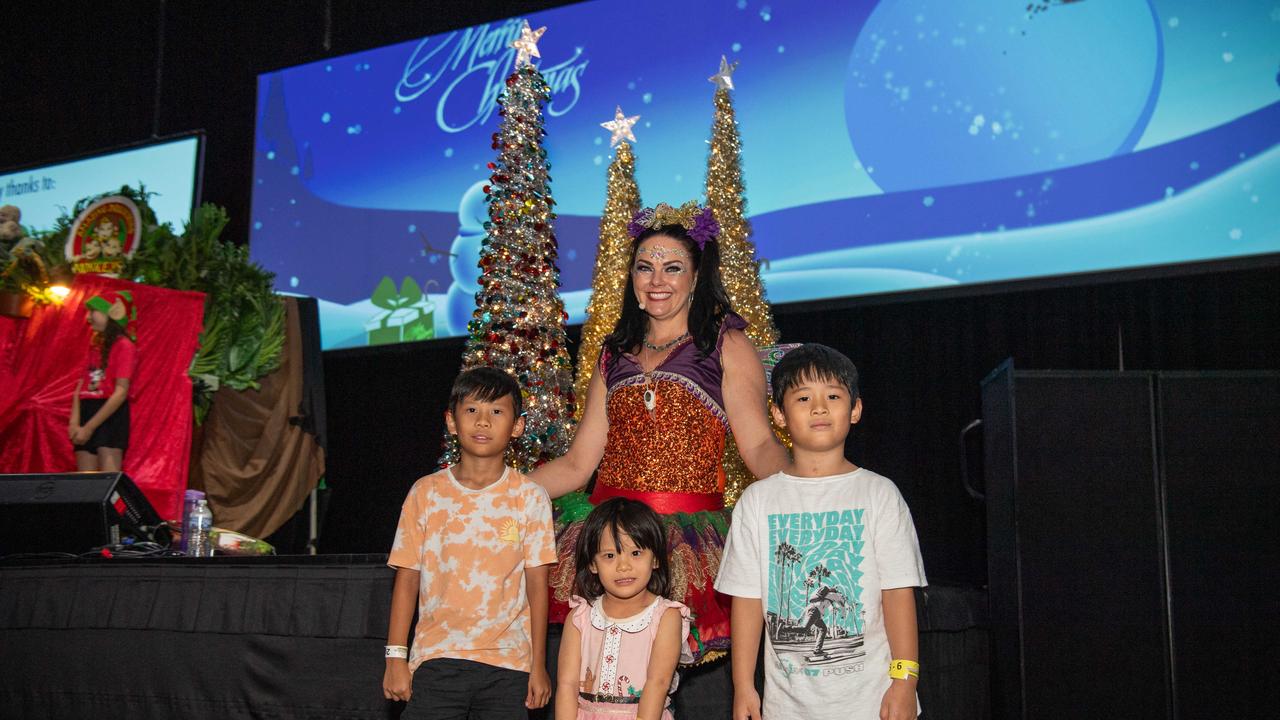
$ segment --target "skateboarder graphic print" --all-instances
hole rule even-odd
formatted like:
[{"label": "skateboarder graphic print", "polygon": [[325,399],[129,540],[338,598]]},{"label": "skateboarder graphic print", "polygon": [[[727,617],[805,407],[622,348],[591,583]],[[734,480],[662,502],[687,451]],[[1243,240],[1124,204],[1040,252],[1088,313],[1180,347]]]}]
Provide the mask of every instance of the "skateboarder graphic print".
[{"label": "skateboarder graphic print", "polygon": [[817,661],[828,657],[822,648],[830,630],[823,618],[825,611],[837,608],[846,609],[850,607],[843,594],[828,585],[822,585],[814,596],[810,597],[802,621],[805,630],[811,630],[816,628],[817,636],[813,654],[806,660]]},{"label": "skateboarder graphic print", "polygon": [[826,526],[816,531],[786,532],[794,518],[790,516],[771,516],[768,521],[774,528],[766,607],[766,626],[774,651],[792,667],[832,664],[863,656],[863,608],[859,600],[863,590],[859,582],[864,573],[860,569],[864,510],[851,511],[808,514],[812,524]]}]

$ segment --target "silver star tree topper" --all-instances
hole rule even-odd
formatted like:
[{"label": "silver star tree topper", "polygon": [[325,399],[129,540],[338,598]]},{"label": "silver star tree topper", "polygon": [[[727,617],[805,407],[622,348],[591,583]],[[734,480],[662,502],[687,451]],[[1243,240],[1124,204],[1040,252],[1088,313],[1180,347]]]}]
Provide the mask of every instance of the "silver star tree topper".
[{"label": "silver star tree topper", "polygon": [[623,141],[637,142],[632,129],[641,116],[625,116],[621,108],[617,105],[614,119],[600,124],[604,128],[612,133],[610,140],[611,149]]},{"label": "silver star tree topper", "polygon": [[522,28],[520,37],[512,42],[509,46],[517,50],[515,62],[515,67],[518,68],[523,65],[531,63],[531,57],[541,57],[537,46],[537,42],[546,30],[545,26],[533,31],[526,19]]}]

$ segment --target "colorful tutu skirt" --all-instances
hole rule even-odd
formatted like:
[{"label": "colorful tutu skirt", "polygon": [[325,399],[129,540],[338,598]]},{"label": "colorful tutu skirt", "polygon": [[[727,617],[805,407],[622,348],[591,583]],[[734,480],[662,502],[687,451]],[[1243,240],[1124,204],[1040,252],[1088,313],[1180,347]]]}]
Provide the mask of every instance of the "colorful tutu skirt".
[{"label": "colorful tutu skirt", "polygon": [[[688,512],[671,512],[674,493],[635,493],[612,491],[646,501],[660,513],[666,525],[671,586],[668,597],[687,606],[693,614],[688,643],[694,664],[710,661],[726,654],[730,644],[730,597],[717,592],[713,587],[720,565],[732,511],[723,508]],[[558,564],[551,570],[549,622],[563,623],[569,613],[568,599],[575,593],[574,580],[576,572],[575,547],[585,519],[594,505],[585,493],[577,492],[555,500]]]}]

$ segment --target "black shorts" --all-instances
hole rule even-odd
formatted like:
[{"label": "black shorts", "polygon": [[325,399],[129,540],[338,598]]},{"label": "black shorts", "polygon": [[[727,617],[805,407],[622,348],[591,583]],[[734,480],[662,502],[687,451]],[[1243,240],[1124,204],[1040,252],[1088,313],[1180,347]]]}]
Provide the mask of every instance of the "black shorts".
[{"label": "black shorts", "polygon": [[[96,453],[99,448],[126,450],[129,442],[130,428],[129,404],[127,399],[104,423],[97,428],[85,444],[73,446],[76,452]],[[88,422],[108,400],[105,399],[80,399],[80,416],[82,423]]]},{"label": "black shorts", "polygon": [[524,704],[528,689],[529,673],[466,660],[449,658],[435,658],[422,663],[413,674],[412,696],[400,720],[526,720],[528,712]]}]

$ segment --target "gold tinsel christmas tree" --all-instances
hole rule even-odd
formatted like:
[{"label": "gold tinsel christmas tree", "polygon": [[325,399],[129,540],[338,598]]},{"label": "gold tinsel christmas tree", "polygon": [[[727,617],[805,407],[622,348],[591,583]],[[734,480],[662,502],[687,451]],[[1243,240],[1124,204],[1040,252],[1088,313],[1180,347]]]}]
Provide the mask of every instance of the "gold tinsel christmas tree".
[{"label": "gold tinsel christmas tree", "polygon": [[[572,365],[566,346],[566,314],[558,290],[557,245],[553,230],[554,212],[543,135],[543,109],[551,90],[539,71],[528,62],[528,55],[537,56],[535,41],[542,31],[530,31],[526,23],[522,38],[513,44],[519,51],[514,72],[506,79],[506,92],[499,99],[501,121],[492,141],[499,157],[487,165],[492,173],[485,190],[489,204],[489,220],[484,225],[487,234],[482,242],[480,287],[462,363],[463,370],[480,366],[498,367],[515,377],[522,389],[526,416],[526,433],[508,449],[508,463],[525,472],[566,452],[572,435],[575,396],[572,383]],[[442,465],[457,461],[456,438],[448,439]]]},{"label": "gold tinsel christmas tree", "polygon": [[[708,79],[717,86],[714,97],[715,110],[707,167],[706,190],[708,203],[721,227],[719,240],[722,279],[734,310],[747,321],[746,335],[758,349],[777,344],[779,335],[772,318],[771,308],[765,297],[751,236],[751,227],[745,216],[745,192],[742,176],[740,137],[730,92],[733,88],[732,75],[738,63],[731,64],[722,56],[719,71]],[[757,479],[746,469],[731,433],[727,438],[722,464],[726,474],[725,504],[735,503],[747,485]]]},{"label": "gold tinsel christmas tree", "polygon": [[[640,208],[640,197],[635,178],[635,161],[630,145],[623,140],[617,147],[615,156],[608,169],[606,200],[600,224],[599,240],[593,273],[592,289],[579,349],[575,388],[578,404],[575,419],[580,420],[585,406],[586,394],[598,362],[603,340],[613,329],[621,313],[623,298],[630,260],[631,239],[626,225]],[[630,129],[639,116],[624,117],[619,107],[615,120],[601,124],[614,133],[610,144],[619,142],[620,136],[628,136],[635,141]]]},{"label": "gold tinsel christmas tree", "polygon": [[720,71],[709,79],[717,85],[714,97],[715,111],[707,167],[706,192],[708,203],[721,227],[720,246],[722,279],[734,310],[748,322],[746,334],[758,348],[777,343],[778,335],[760,278],[754,243],[750,241],[751,227],[745,216],[745,193],[742,176],[740,138],[730,91],[733,89],[732,76],[737,63],[731,65],[722,57]]}]

